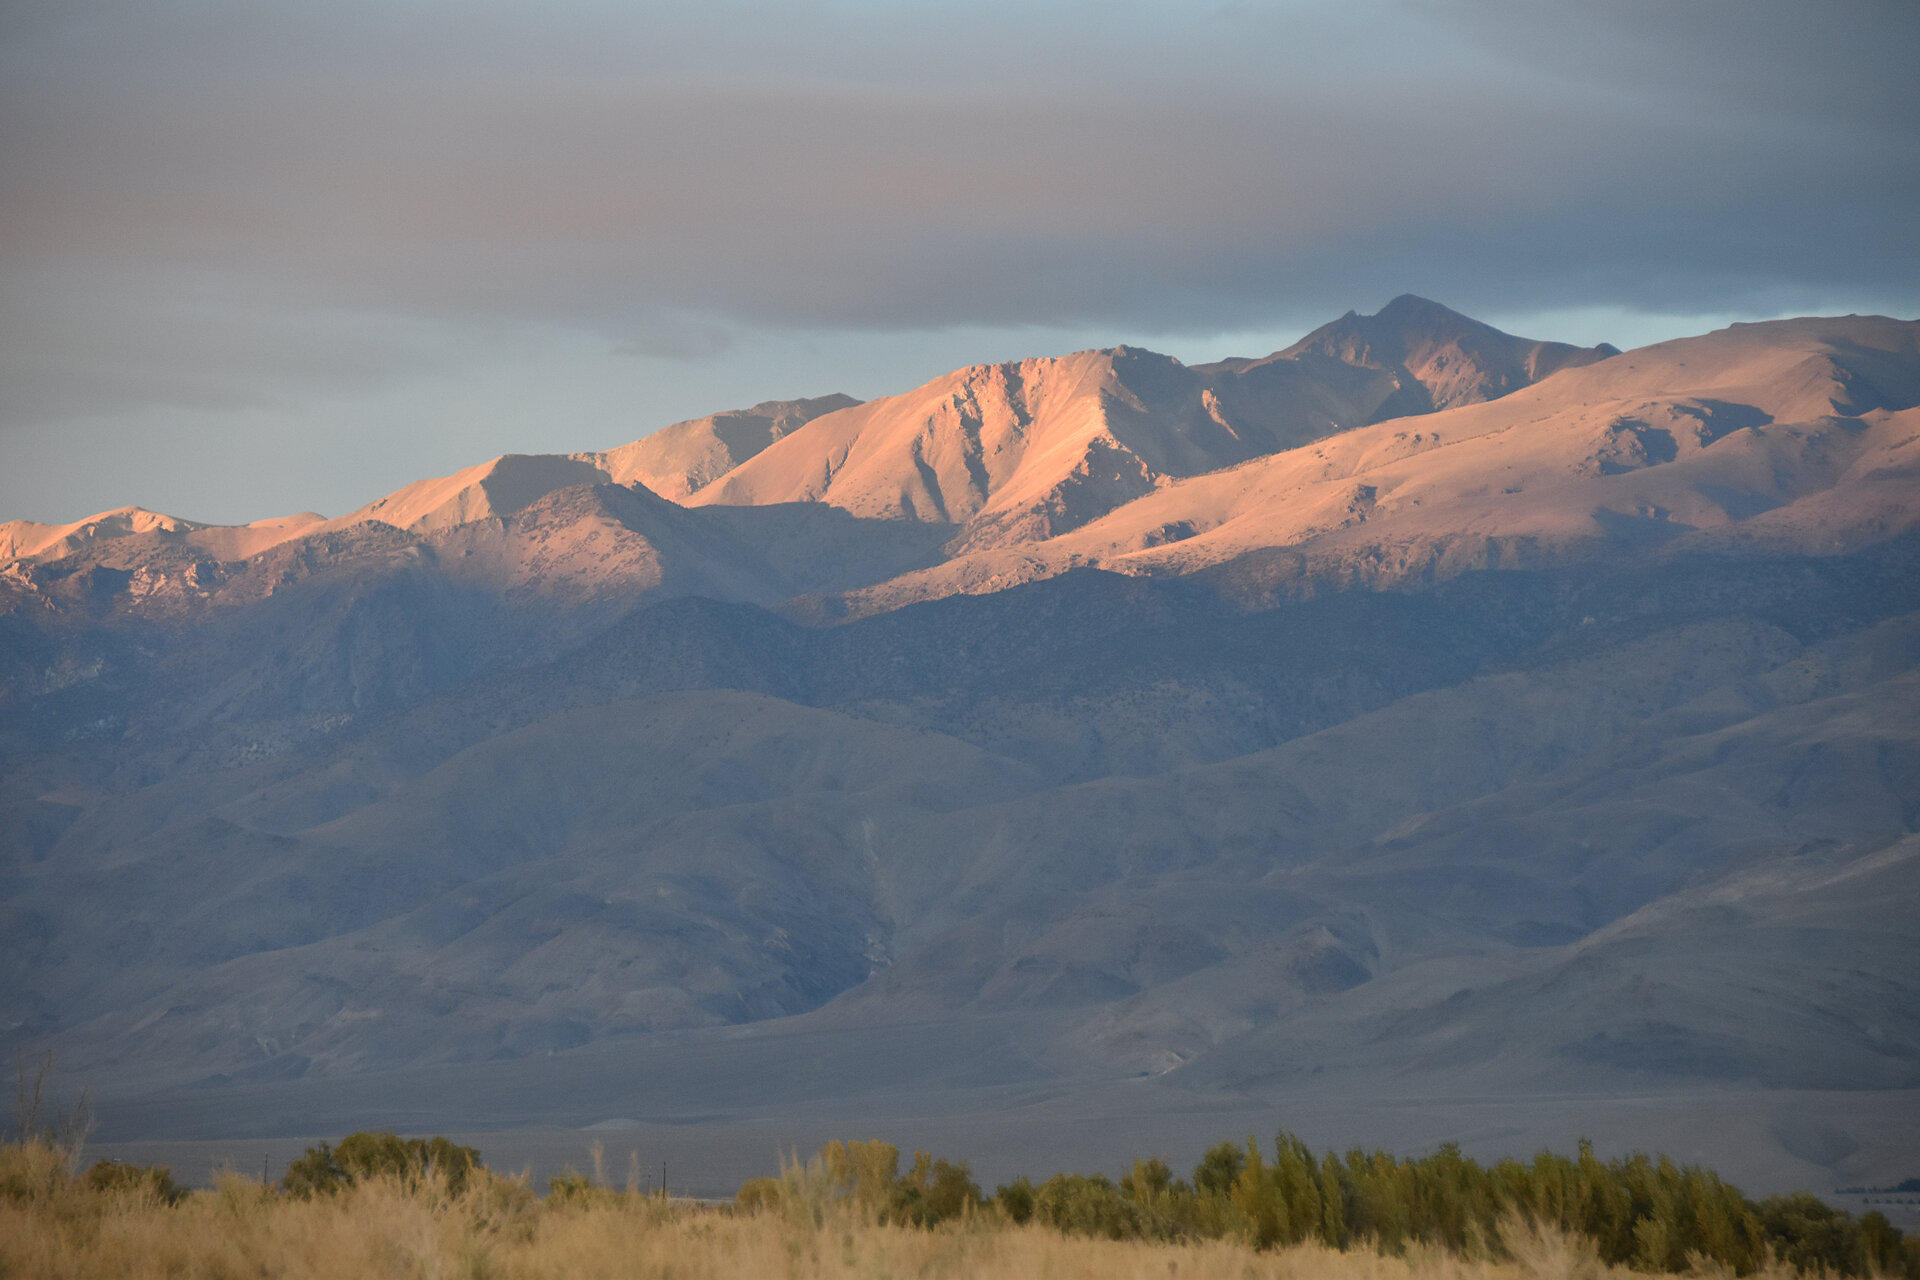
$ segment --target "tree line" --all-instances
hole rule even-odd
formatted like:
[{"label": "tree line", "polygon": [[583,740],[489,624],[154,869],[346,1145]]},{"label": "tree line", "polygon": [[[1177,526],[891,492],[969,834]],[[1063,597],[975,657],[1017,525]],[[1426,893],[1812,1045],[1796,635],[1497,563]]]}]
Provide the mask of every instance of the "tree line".
[{"label": "tree line", "polygon": [[1712,1171],[1640,1154],[1603,1162],[1585,1140],[1574,1158],[1543,1151],[1529,1162],[1507,1159],[1485,1167],[1449,1144],[1422,1158],[1398,1158],[1384,1151],[1315,1154],[1297,1135],[1281,1132],[1270,1157],[1253,1138],[1208,1149],[1188,1179],[1178,1179],[1163,1158],[1140,1160],[1117,1183],[1102,1174],[1057,1174],[1037,1184],[1023,1176],[984,1197],[964,1162],[955,1164],[917,1151],[911,1169],[900,1173],[898,1149],[882,1141],[828,1143],[813,1161],[743,1185],[737,1201],[746,1207],[819,1206],[837,1199],[887,1222],[923,1225],[988,1211],[1016,1224],[1039,1223],[1069,1234],[1122,1239],[1243,1238],[1261,1249],[1312,1242],[1341,1250],[1368,1247],[1395,1255],[1418,1243],[1470,1256],[1498,1256],[1504,1224],[1519,1221],[1587,1238],[1604,1262],[1654,1273],[1679,1273],[1710,1263],[1745,1276],[1778,1258],[1804,1271],[1846,1276],[1897,1276],[1920,1280],[1920,1237],[1908,1238],[1876,1210],[1857,1218],[1804,1193],[1751,1200]]},{"label": "tree line", "polygon": [[[1041,1225],[1066,1234],[1122,1240],[1240,1239],[1260,1249],[1312,1243],[1339,1250],[1370,1249],[1397,1256],[1414,1246],[1440,1247],[1466,1257],[1502,1257],[1514,1223],[1586,1238],[1601,1261],[1653,1274],[1720,1268],[1743,1277],[1779,1260],[1811,1274],[1920,1278],[1920,1235],[1909,1238],[1876,1210],[1856,1217],[1803,1193],[1751,1200],[1710,1170],[1639,1154],[1603,1161],[1584,1140],[1573,1158],[1543,1151],[1528,1162],[1510,1159],[1483,1166],[1450,1143],[1421,1158],[1402,1158],[1383,1151],[1314,1152],[1296,1135],[1282,1131],[1268,1153],[1256,1140],[1217,1143],[1182,1180],[1161,1157],[1140,1160],[1116,1182],[1103,1174],[1056,1174],[1037,1184],[1024,1176],[984,1194],[967,1165],[918,1152],[903,1171],[899,1149],[884,1141],[829,1142],[812,1158],[741,1186],[735,1211],[783,1212],[821,1222],[846,1211],[883,1224],[928,1227],[960,1219]],[[387,1132],[363,1132],[308,1148],[277,1184],[283,1195],[310,1199],[375,1179],[452,1193],[495,1181],[477,1150],[440,1137],[407,1139]],[[76,1151],[38,1132],[18,1147],[61,1157],[0,1168],[0,1199],[34,1198],[61,1182],[91,1193],[136,1193],[168,1206],[185,1198],[165,1169],[100,1163],[76,1179],[57,1168]],[[547,1202],[557,1209],[619,1197],[593,1180],[571,1172],[553,1179]]]}]

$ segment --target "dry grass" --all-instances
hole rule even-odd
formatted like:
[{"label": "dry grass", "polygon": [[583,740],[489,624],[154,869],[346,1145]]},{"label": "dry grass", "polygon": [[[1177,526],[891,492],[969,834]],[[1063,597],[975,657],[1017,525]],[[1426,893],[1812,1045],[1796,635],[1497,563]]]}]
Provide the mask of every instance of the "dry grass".
[{"label": "dry grass", "polygon": [[1008,1227],[990,1216],[929,1231],[877,1225],[845,1210],[828,1214],[735,1213],[600,1190],[566,1204],[539,1201],[521,1180],[487,1177],[459,1196],[433,1185],[415,1189],[377,1180],[310,1201],[286,1197],[236,1173],[172,1207],[146,1193],[89,1193],[70,1183],[58,1153],[35,1147],[0,1148],[0,1278],[166,1277],[459,1280],[593,1280],[597,1277],[720,1278],[1043,1277],[1049,1280],[1177,1280],[1181,1277],[1230,1277],[1257,1280],[1619,1280],[1581,1242],[1515,1225],[1502,1235],[1512,1262],[1471,1261],[1440,1251],[1418,1251],[1404,1258],[1303,1247],[1262,1254],[1233,1242],[1143,1243],[1068,1238],[1041,1227]]}]

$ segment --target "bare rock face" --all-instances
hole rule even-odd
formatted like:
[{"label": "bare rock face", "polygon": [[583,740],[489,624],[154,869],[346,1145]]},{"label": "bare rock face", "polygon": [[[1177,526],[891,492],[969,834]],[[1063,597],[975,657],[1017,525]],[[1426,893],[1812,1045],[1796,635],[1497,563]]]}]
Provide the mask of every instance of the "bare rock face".
[{"label": "bare rock face", "polygon": [[1192,369],[1152,352],[1123,348],[961,370],[916,390],[822,418],[712,485],[698,500],[715,503],[829,502],[860,515],[946,523],[961,530],[950,549],[957,554],[1045,541],[1099,518],[1171,480],[1199,475],[1280,452],[1364,423],[1494,399],[1567,368],[1618,353],[1515,338],[1432,303],[1406,295],[1373,317],[1347,316],[1264,361],[1234,360]]},{"label": "bare rock face", "polygon": [[1415,295],[1400,295],[1373,317],[1351,313],[1317,330],[1269,360],[1331,360],[1382,373],[1393,387],[1373,410],[1370,420],[1376,421],[1488,401],[1528,386],[1563,368],[1579,367],[1620,353],[1607,343],[1591,348],[1517,338]]},{"label": "bare rock face", "polygon": [[1090,564],[1138,575],[1228,572],[1257,577],[1256,561],[1280,570],[1293,590],[1340,583],[1406,584],[1488,567],[1540,567],[1664,545],[1671,549],[1763,543],[1777,549],[1861,546],[1912,527],[1920,513],[1911,488],[1920,359],[1911,353],[1920,325],[1871,316],[1739,326],[1571,367],[1500,398],[1338,431],[1196,476],[1157,476],[1149,493],[1058,532],[1033,524],[1020,542],[957,541],[944,562],[856,593],[843,606],[854,613],[1024,581]]},{"label": "bare rock face", "polygon": [[749,409],[724,412],[671,425],[598,456],[613,483],[641,485],[673,501],[681,502],[817,416],[858,405],[852,397],[837,393],[819,398],[764,402]]},{"label": "bare rock face", "polygon": [[154,543],[188,547],[225,559],[241,558],[324,525],[324,518],[314,513],[268,519],[241,526],[206,525],[134,507],[97,514],[69,525],[50,525],[27,521],[0,522],[0,565],[36,560],[51,560],[82,553],[95,546],[148,535]]}]

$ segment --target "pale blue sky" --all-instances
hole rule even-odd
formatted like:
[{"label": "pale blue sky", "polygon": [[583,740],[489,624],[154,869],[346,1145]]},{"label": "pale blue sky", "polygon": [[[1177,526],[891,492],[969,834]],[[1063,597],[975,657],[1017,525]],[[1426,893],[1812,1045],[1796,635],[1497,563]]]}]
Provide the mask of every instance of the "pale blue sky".
[{"label": "pale blue sky", "polygon": [[775,397],[899,392],[959,364],[1130,342],[1196,360],[1272,351],[1330,317],[1414,291],[1525,335],[1628,346],[1747,319],[1838,310],[1920,314],[1919,9],[1893,0],[1534,3],[1506,0],[1245,3],[490,5],[47,0],[0,14],[0,518],[67,520],[128,503],[214,521],[350,508],[400,484],[503,452],[604,448],[677,419]]}]

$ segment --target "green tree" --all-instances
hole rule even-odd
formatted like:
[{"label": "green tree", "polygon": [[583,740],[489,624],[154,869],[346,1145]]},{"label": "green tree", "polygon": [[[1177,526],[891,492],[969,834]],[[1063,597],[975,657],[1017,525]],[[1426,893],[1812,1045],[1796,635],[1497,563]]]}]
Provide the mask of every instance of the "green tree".
[{"label": "green tree", "polygon": [[916,1152],[914,1167],[895,1182],[888,1214],[892,1221],[926,1226],[961,1216],[980,1204],[982,1196],[966,1162],[956,1163],[934,1158],[927,1152]]},{"label": "green tree", "polygon": [[291,1163],[280,1183],[282,1189],[291,1194],[305,1198],[334,1192],[348,1181],[348,1176],[335,1160],[332,1146],[324,1141],[307,1148],[301,1157]]},{"label": "green tree", "polygon": [[334,1159],[349,1180],[356,1181],[383,1175],[406,1180],[420,1173],[420,1163],[407,1142],[392,1132],[359,1131],[343,1139],[334,1150]]},{"label": "green tree", "polygon": [[1119,1240],[1139,1237],[1142,1233],[1140,1208],[1103,1174],[1083,1175],[1056,1174],[1038,1187],[1035,1193],[1035,1219],[1065,1233]]},{"label": "green tree", "polygon": [[1878,1210],[1865,1213],[1858,1223],[1864,1256],[1871,1269],[1883,1275],[1900,1275],[1906,1271],[1904,1252],[1902,1248],[1902,1233]]},{"label": "green tree", "polygon": [[1155,1156],[1145,1160],[1137,1160],[1131,1172],[1123,1177],[1120,1184],[1120,1191],[1137,1204],[1147,1208],[1153,1207],[1168,1195],[1173,1183],[1171,1171],[1163,1158]]},{"label": "green tree", "polygon": [[1241,1148],[1233,1142],[1223,1141],[1208,1150],[1194,1170],[1193,1179],[1196,1194],[1206,1197],[1228,1198],[1245,1164],[1245,1157]]},{"label": "green tree", "polygon": [[1017,1225],[1024,1225],[1033,1218],[1036,1205],[1036,1194],[1034,1186],[1028,1178],[1023,1176],[1010,1183],[995,1188],[994,1203],[1009,1221]]},{"label": "green tree", "polygon": [[1272,1177],[1265,1164],[1256,1139],[1250,1136],[1247,1141],[1246,1161],[1234,1183],[1231,1195],[1232,1202],[1246,1221],[1249,1238],[1255,1247],[1261,1249],[1272,1248],[1283,1240],[1285,1229],[1282,1206]]},{"label": "green tree", "polygon": [[1281,1241],[1288,1244],[1296,1244],[1321,1234],[1323,1217],[1315,1163],[1310,1151],[1298,1137],[1282,1130],[1276,1139],[1276,1160],[1269,1174],[1278,1198],[1278,1223]]},{"label": "green tree", "polygon": [[1804,1272],[1822,1270],[1856,1276],[1866,1274],[1866,1254],[1859,1227],[1845,1214],[1804,1193],[1771,1197],[1759,1204],[1759,1215],[1765,1231],[1782,1258]]},{"label": "green tree", "polygon": [[443,1179],[449,1190],[457,1194],[466,1188],[475,1172],[484,1168],[479,1151],[437,1135],[427,1139],[403,1139],[389,1131],[359,1131],[341,1140],[337,1147],[324,1142],[308,1148],[290,1167],[280,1183],[285,1191],[305,1197],[335,1191],[343,1185],[375,1177],[390,1177],[414,1187],[434,1175]]},{"label": "green tree", "polygon": [[1341,1176],[1341,1165],[1330,1150],[1324,1158],[1318,1174],[1318,1190],[1321,1209],[1319,1232],[1321,1240],[1329,1247],[1344,1250],[1348,1242],[1345,1205],[1346,1195]]},{"label": "green tree", "polygon": [[823,1146],[818,1154],[836,1191],[870,1212],[878,1213],[888,1206],[898,1175],[899,1151],[892,1144],[877,1140],[845,1142],[834,1140]]}]

